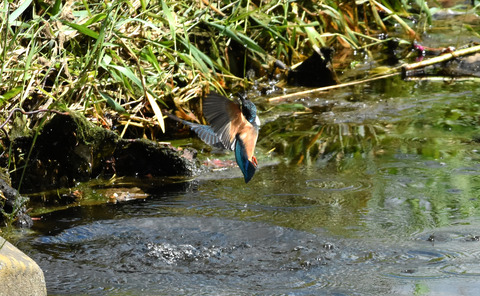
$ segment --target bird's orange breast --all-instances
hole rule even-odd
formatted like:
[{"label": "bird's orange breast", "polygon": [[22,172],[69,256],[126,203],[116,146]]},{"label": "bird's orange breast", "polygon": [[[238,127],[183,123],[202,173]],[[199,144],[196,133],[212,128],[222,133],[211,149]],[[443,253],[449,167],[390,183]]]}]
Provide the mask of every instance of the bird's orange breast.
[{"label": "bird's orange breast", "polygon": [[245,147],[245,150],[249,161],[252,161],[258,136],[258,132],[257,130],[252,124],[245,120],[245,123],[239,128],[238,133],[239,137],[242,141]]}]

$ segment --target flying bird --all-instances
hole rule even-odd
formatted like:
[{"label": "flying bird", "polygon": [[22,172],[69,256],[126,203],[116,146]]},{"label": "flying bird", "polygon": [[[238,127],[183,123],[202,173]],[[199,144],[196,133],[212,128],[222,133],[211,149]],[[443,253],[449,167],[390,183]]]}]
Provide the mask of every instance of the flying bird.
[{"label": "flying bird", "polygon": [[[255,104],[243,96],[239,96],[239,101],[232,101],[225,97],[212,91],[203,101],[203,113],[210,125],[203,125],[182,120],[179,121],[189,126],[199,137],[202,140],[209,145],[231,150],[235,152],[236,161],[242,172],[246,183],[250,181],[255,173],[258,163],[254,153],[257,140],[260,123]],[[177,117],[173,119],[179,120]]]}]

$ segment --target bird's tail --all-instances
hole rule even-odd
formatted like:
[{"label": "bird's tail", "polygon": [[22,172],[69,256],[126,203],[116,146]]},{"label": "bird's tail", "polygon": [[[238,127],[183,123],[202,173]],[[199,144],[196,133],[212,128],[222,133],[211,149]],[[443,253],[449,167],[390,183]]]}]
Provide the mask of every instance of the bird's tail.
[{"label": "bird's tail", "polygon": [[214,147],[219,147],[225,149],[226,149],[216,134],[210,126],[194,123],[181,119],[174,115],[167,112],[164,112],[169,118],[188,126],[197,134],[199,138],[207,144]]}]

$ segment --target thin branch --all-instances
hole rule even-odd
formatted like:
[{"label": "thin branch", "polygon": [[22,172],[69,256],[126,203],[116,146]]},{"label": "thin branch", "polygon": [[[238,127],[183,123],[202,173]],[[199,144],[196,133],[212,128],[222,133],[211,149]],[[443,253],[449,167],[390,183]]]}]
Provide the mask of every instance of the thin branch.
[{"label": "thin branch", "polygon": [[476,45],[478,46],[473,46],[471,47],[458,50],[448,53],[443,54],[439,56],[426,60],[424,60],[420,62],[409,64],[407,64],[403,66],[403,70],[406,71],[431,65],[438,63],[444,62],[454,58],[479,52],[480,52],[480,45]]},{"label": "thin branch", "polygon": [[221,16],[223,17],[227,16],[224,13],[212,5],[210,3],[208,0],[203,0],[201,1],[211,9]]},{"label": "thin branch", "polygon": [[401,74],[398,72],[394,72],[396,73],[392,73],[372,78],[362,80],[354,81],[346,83],[334,85],[324,87],[313,89],[297,92],[289,94],[271,98],[268,99],[268,102],[272,103],[273,102],[277,102],[285,100],[285,99],[297,96],[306,95],[319,92],[340,88],[346,87],[359,84],[367,83],[369,82],[387,78]]}]

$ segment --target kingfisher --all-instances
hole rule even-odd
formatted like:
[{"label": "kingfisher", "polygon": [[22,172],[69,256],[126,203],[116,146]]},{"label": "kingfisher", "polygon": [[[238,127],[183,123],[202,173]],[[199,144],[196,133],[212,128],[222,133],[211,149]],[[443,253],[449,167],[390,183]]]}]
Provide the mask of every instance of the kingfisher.
[{"label": "kingfisher", "polygon": [[[234,151],[236,162],[240,168],[244,176],[245,183],[249,182],[255,173],[258,163],[254,153],[260,125],[260,121],[257,115],[257,109],[255,105],[243,95],[239,95],[239,100],[233,101],[215,92],[211,92],[203,101],[203,112],[204,116],[210,125],[204,125],[181,120],[180,121],[189,126],[199,137],[203,141],[209,145]],[[179,120],[177,117],[173,119]]]}]

